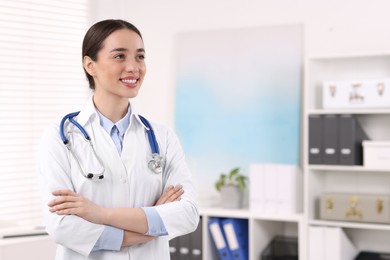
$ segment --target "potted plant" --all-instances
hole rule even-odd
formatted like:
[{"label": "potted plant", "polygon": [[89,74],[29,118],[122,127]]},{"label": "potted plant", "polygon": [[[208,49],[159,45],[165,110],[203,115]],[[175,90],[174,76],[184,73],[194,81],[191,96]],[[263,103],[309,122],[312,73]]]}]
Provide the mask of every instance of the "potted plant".
[{"label": "potted plant", "polygon": [[222,207],[227,208],[241,208],[243,199],[243,192],[246,186],[247,177],[240,173],[240,168],[238,167],[232,169],[228,174],[222,173],[219,178],[215,185],[216,189],[221,193],[221,201]]}]

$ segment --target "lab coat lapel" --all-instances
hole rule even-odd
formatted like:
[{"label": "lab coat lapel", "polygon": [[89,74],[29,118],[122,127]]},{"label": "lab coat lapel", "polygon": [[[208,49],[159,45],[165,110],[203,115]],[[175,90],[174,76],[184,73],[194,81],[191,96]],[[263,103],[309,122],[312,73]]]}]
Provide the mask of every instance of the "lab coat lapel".
[{"label": "lab coat lapel", "polygon": [[[100,157],[101,157],[106,169],[111,169],[109,171],[113,178],[120,178],[123,174],[123,172],[127,172],[126,168],[123,163],[119,153],[118,152],[113,141],[106,131],[102,128],[97,120],[90,125],[93,125],[92,129],[93,135],[92,139],[96,150]],[[106,170],[105,175],[109,173]]]},{"label": "lab coat lapel", "polygon": [[135,164],[137,145],[137,141],[135,127],[133,117],[132,115],[130,118],[130,123],[129,127],[126,131],[123,141],[123,148],[121,156],[122,161],[127,170],[129,179],[130,177],[129,173],[130,174]]}]

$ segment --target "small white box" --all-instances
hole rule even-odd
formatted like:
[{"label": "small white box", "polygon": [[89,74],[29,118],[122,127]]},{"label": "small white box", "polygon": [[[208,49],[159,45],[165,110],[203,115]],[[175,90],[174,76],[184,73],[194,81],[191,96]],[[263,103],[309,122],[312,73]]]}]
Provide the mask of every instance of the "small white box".
[{"label": "small white box", "polygon": [[323,92],[322,94],[323,108],[390,108],[390,81],[389,77],[384,79],[363,80],[357,81],[329,81],[323,82]]},{"label": "small white box", "polygon": [[390,142],[378,141],[364,141],[362,142],[363,148],[363,163],[365,167],[372,169],[389,169],[390,171]]}]

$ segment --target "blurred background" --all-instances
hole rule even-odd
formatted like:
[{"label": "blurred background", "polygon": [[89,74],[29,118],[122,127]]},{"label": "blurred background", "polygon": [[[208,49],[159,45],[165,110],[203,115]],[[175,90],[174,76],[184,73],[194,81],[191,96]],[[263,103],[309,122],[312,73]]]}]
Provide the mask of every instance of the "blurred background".
[{"label": "blurred background", "polygon": [[[35,171],[36,149],[45,127],[61,118],[64,114],[77,109],[91,95],[81,65],[81,43],[86,30],[97,21],[110,18],[127,20],[139,28],[143,36],[146,51],[147,75],[139,95],[133,102],[141,114],[150,119],[167,125],[177,131],[192,167],[195,181],[201,192],[201,200],[206,204],[216,201],[218,196],[212,185],[220,173],[236,166],[242,167],[247,176],[249,162],[263,162],[301,164],[301,114],[303,97],[302,86],[305,73],[305,58],[310,57],[342,56],[390,53],[390,17],[388,13],[390,2],[386,0],[330,0],[326,1],[292,0],[199,0],[195,1],[169,0],[162,1],[100,0],[91,1],[83,0],[0,0],[0,228],[19,227],[34,227],[43,225],[38,184]],[[257,87],[265,87],[260,82],[268,84],[272,95],[278,96],[291,86],[292,110],[279,116],[283,119],[294,119],[286,123],[287,133],[285,138],[292,141],[286,154],[265,159],[259,155],[265,132],[260,134],[257,139],[249,138],[227,140],[232,144],[227,150],[241,143],[243,147],[242,158],[230,160],[228,155],[222,157],[218,150],[210,150],[213,145],[213,136],[203,135],[204,151],[210,151],[211,160],[219,163],[212,166],[198,157],[191,139],[203,137],[189,134],[216,124],[217,128],[225,127],[234,129],[221,137],[229,139],[229,135],[245,127],[260,131],[263,125],[241,116],[247,108],[240,111],[247,99],[241,99],[243,92],[248,96],[259,94]],[[222,80],[231,81],[233,85],[225,84],[213,91],[229,99],[206,104],[202,98],[209,98],[206,83],[197,91],[196,84],[187,92],[180,91],[189,80],[180,76],[190,77],[194,71],[189,65],[194,57],[201,57],[197,64],[206,68],[203,77],[208,79],[217,73]],[[253,78],[249,75],[263,75],[269,73],[266,63],[273,64],[273,52],[265,54],[260,52],[265,46],[272,46],[278,64],[287,64],[294,74],[280,73],[280,78],[289,77],[289,83],[279,85],[263,79]],[[0,259],[29,259],[9,257],[21,248],[41,248],[49,257],[53,249],[52,244],[38,240],[15,243],[0,239]],[[267,61],[256,67],[249,62],[250,53]],[[215,123],[222,114],[226,113],[239,112],[222,124]],[[220,113],[207,115],[220,102],[227,108]],[[279,49],[289,54],[282,63],[276,56]],[[277,77],[283,67],[271,67]],[[213,55],[219,47],[226,47],[217,55]],[[222,64],[225,55],[231,57]],[[188,105],[181,97],[188,97]],[[271,106],[263,111],[274,111]],[[253,147],[246,149],[253,140]]]}]

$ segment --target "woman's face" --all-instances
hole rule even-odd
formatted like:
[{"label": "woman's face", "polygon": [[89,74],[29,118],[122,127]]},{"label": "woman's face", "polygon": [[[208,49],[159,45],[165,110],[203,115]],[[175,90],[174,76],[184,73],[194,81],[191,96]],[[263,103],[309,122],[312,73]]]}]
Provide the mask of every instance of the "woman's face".
[{"label": "woman's face", "polygon": [[121,29],[114,32],[105,39],[103,43],[103,46],[97,55],[97,61],[88,60],[88,62],[84,61],[84,66],[87,66],[90,70],[86,70],[93,76],[95,84],[95,95],[105,95],[105,97],[122,97],[126,99],[136,97],[143,81],[146,71],[146,67],[144,59],[145,53],[143,42],[140,36],[136,33],[128,29]]}]

